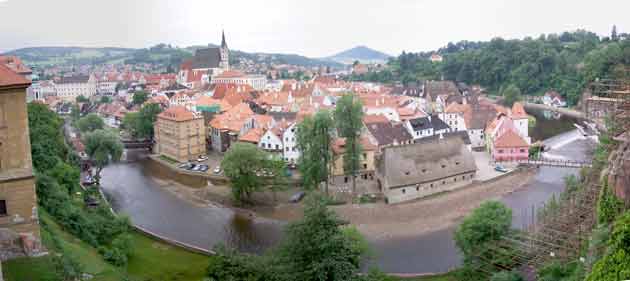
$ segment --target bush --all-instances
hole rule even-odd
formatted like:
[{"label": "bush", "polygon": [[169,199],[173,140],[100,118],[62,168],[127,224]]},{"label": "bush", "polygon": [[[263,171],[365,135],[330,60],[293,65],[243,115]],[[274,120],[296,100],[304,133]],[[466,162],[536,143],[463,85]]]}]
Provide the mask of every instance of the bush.
[{"label": "bush", "polygon": [[597,204],[597,212],[598,222],[602,224],[609,224],[614,221],[616,216],[620,213],[623,207],[623,203],[609,188],[607,178],[604,178],[601,191],[600,192]]},{"label": "bush", "polygon": [[494,273],[490,279],[490,281],[522,281],[524,280],[519,274],[515,272],[505,271]]}]

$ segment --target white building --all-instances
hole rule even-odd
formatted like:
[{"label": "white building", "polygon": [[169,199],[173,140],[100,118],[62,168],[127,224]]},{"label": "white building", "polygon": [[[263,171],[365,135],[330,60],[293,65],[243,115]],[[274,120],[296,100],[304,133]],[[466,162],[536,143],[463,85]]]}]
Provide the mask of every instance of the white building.
[{"label": "white building", "polygon": [[283,153],[283,157],[286,162],[290,164],[296,164],[300,156],[300,152],[297,145],[297,123],[293,123],[285,130],[282,136],[284,149]]},{"label": "white building", "polygon": [[282,132],[280,132],[279,128],[273,128],[266,131],[260,139],[259,143],[259,147],[266,151],[277,152],[283,152]]},{"label": "white building", "polygon": [[52,81],[40,81],[38,82],[34,82],[27,90],[27,102],[30,102],[34,100],[38,100],[43,101],[46,97],[51,96],[57,96],[55,85]]},{"label": "white building", "polygon": [[213,77],[211,83],[216,84],[226,84],[247,85],[251,86],[254,90],[263,90],[266,88],[267,78],[263,75],[247,75],[237,71],[226,71]]},{"label": "white building", "polygon": [[70,102],[74,102],[78,96],[82,96],[88,98],[96,94],[97,83],[95,78],[91,76],[73,76],[71,77],[63,77],[57,81],[55,81],[55,86],[56,92],[58,97],[65,101]]}]

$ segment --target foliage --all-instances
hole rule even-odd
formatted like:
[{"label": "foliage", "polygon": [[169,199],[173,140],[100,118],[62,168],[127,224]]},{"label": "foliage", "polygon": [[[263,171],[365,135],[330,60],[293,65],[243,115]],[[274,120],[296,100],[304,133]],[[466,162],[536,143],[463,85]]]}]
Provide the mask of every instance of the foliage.
[{"label": "foliage", "polygon": [[103,119],[94,113],[91,113],[77,120],[76,123],[77,128],[83,133],[93,132],[94,131],[103,129],[105,125]]},{"label": "foliage", "polygon": [[502,271],[495,273],[491,276],[490,281],[524,281],[524,279],[517,272],[511,271]]},{"label": "foliage", "polygon": [[95,180],[99,184],[101,172],[104,167],[112,162],[116,162],[120,160],[123,151],[123,147],[117,135],[116,135],[111,132],[103,130],[98,130],[88,133],[83,136],[83,142],[85,146],[85,151],[96,168]]},{"label": "foliage", "polygon": [[609,248],[605,256],[596,263],[595,264],[591,272],[587,277],[586,281],[604,281],[623,280],[630,279],[630,212],[626,212],[615,221],[611,237],[608,243]]},{"label": "foliage", "polygon": [[601,191],[600,192],[597,204],[597,212],[598,222],[601,224],[608,224],[612,223],[623,208],[623,201],[618,198],[617,197],[608,185],[608,181],[607,178],[604,178]]},{"label": "foliage", "polygon": [[482,204],[463,220],[462,224],[457,229],[454,237],[456,244],[464,256],[464,266],[469,269],[474,276],[474,269],[483,266],[487,261],[507,267],[511,266],[509,258],[510,254],[508,250],[499,253],[498,251],[490,251],[487,247],[503,236],[509,233],[512,220],[512,211],[503,204],[497,201],[489,201]]},{"label": "foliage", "polygon": [[279,276],[285,280],[302,280],[306,281],[323,280],[351,280],[358,271],[363,253],[359,251],[361,247],[356,247],[357,243],[340,229],[342,222],[333,211],[327,209],[325,204],[320,196],[312,196],[307,199],[307,205],[304,212],[304,219],[290,224],[286,227],[286,237],[279,247],[274,258],[274,264],[278,269]]},{"label": "foliage", "polygon": [[361,101],[352,94],[346,94],[337,101],[334,113],[334,120],[339,136],[345,138],[343,157],[343,166],[345,174],[352,177],[353,194],[356,190],[356,179],[357,173],[360,169],[360,163],[363,152],[360,142],[360,136],[363,125],[362,121],[363,111]]},{"label": "foliage", "polygon": [[80,95],[76,97],[76,102],[78,103],[82,103],[89,102],[89,99],[82,95]]},{"label": "foliage", "polygon": [[521,99],[521,93],[520,89],[513,84],[511,84],[506,87],[507,88],[501,89],[500,93],[503,98],[503,102],[508,106],[512,106],[513,104]]},{"label": "foliage", "polygon": [[100,103],[104,104],[111,103],[112,101],[111,97],[107,96],[102,96],[100,100]]},{"label": "foliage", "polygon": [[545,266],[538,271],[538,280],[543,281],[582,281],[584,278],[584,269],[582,264],[577,261],[565,264],[558,262],[553,262]]},{"label": "foliage", "polygon": [[562,200],[567,200],[576,192],[582,188],[582,186],[578,179],[575,175],[569,175],[564,177],[565,185],[565,190],[561,193],[560,198]]},{"label": "foliage", "polygon": [[262,257],[246,254],[242,254],[234,250],[220,246],[220,247],[215,248],[216,255],[211,256],[207,271],[210,281],[260,281],[273,280],[271,273],[266,271],[270,268],[264,265]]},{"label": "foliage", "polygon": [[331,146],[331,142],[333,131],[333,123],[329,111],[318,111],[314,117],[307,116],[298,126],[297,131],[297,140],[298,146],[301,152],[299,162],[299,167],[303,181],[303,186],[310,189],[317,188],[322,181],[326,181],[327,186],[328,173],[331,157],[332,159]]},{"label": "foliage", "polygon": [[141,108],[139,112],[134,112],[128,113],[124,116],[122,124],[124,129],[131,133],[132,136],[136,138],[144,138],[153,139],[154,135],[154,124],[157,118],[157,115],[162,111],[161,107],[157,104],[147,104]]},{"label": "foliage", "polygon": [[225,155],[221,163],[225,174],[230,180],[232,194],[235,200],[242,202],[247,199],[249,199],[253,192],[259,191],[265,188],[276,189],[286,185],[286,176],[284,162],[280,159],[273,157],[265,151],[260,150],[257,146],[247,143],[235,143]]},{"label": "foliage", "polygon": [[137,91],[139,92],[135,92],[132,97],[132,103],[135,105],[140,105],[147,101],[148,99],[148,93],[143,91]]},{"label": "foliage", "polygon": [[48,109],[46,105],[38,103],[28,103],[28,110],[29,130],[31,143],[32,161],[35,169],[39,171],[45,171],[54,168],[61,159],[66,159],[68,153],[61,130],[63,124],[63,120],[57,116],[54,112]]}]

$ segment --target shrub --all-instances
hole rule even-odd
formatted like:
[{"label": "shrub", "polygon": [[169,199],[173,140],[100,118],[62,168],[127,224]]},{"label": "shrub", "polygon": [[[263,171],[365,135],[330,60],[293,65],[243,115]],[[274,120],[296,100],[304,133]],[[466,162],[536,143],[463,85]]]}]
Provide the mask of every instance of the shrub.
[{"label": "shrub", "polygon": [[502,271],[496,273],[491,276],[490,281],[522,281],[524,280],[518,273],[509,271]]}]

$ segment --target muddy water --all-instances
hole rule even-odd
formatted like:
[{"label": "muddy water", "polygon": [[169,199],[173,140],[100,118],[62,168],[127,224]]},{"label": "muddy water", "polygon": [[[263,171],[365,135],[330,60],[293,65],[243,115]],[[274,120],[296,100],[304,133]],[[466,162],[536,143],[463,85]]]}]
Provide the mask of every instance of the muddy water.
[{"label": "muddy water", "polygon": [[[193,187],[205,186],[206,182],[193,177],[180,175],[143,158],[141,152],[127,151],[128,162],[107,167],[103,172],[103,189],[112,200],[115,209],[129,215],[133,222],[157,233],[189,244],[208,249],[222,243],[247,252],[260,253],[278,242],[282,236],[283,222],[242,216],[227,208],[210,205],[203,207],[195,205],[177,197],[162,187],[172,180]],[[386,272],[403,273],[425,273],[446,271],[460,264],[460,255],[452,239],[454,229],[447,229],[412,238],[381,241],[370,241],[375,257],[370,263],[379,267]],[[503,197],[502,201],[513,209],[515,227],[522,227],[532,222],[531,212],[532,206],[539,206],[553,195],[563,191],[563,178],[567,175],[577,173],[576,169],[551,168],[545,167],[540,169],[528,187]],[[558,134],[554,141],[568,143],[553,152],[571,159],[582,159],[590,155],[592,144],[587,140],[572,140],[575,136],[570,133],[560,134],[574,128],[572,124],[576,121],[569,118],[546,119],[542,113],[534,113],[538,118],[537,127],[532,129],[532,136],[536,139],[545,139]]]}]

